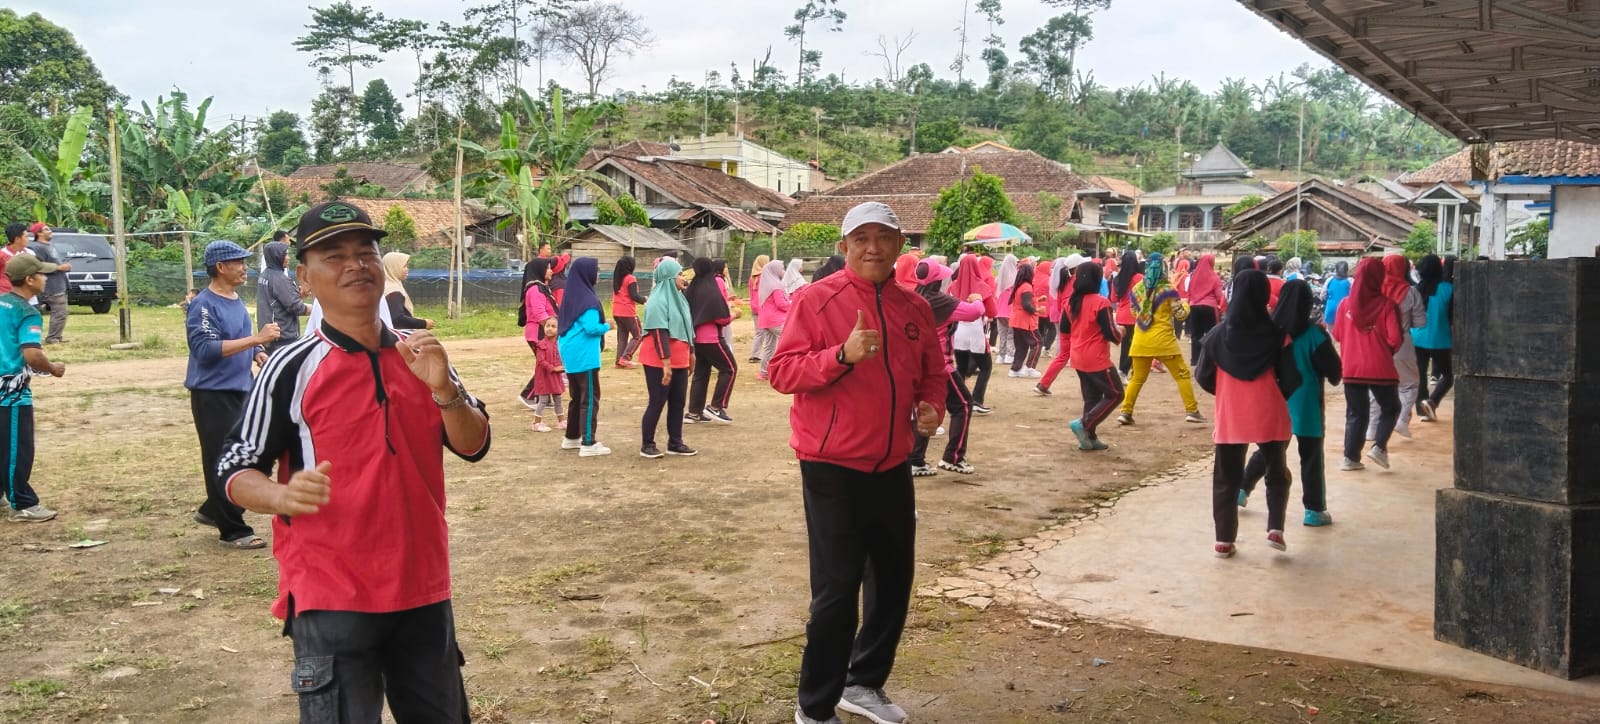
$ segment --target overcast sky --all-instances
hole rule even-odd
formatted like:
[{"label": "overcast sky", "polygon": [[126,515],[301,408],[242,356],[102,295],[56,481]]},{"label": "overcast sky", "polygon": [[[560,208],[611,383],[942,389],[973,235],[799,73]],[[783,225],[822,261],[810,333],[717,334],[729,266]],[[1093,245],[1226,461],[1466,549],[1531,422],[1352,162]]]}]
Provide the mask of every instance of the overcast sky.
[{"label": "overcast sky", "polygon": [[[73,33],[111,83],[135,100],[152,99],[177,85],[195,98],[214,96],[213,118],[239,114],[259,116],[281,108],[304,114],[320,89],[316,72],[292,45],[311,18],[305,0],[242,3],[211,0],[13,0],[6,5],[24,13],[36,11]],[[1095,16],[1095,38],[1079,57],[1100,84],[1115,87],[1147,82],[1158,74],[1190,80],[1208,92],[1229,76],[1258,81],[1308,62],[1325,65],[1325,60],[1243,8],[1236,0],[1115,0],[1111,10]],[[730,62],[738,62],[746,78],[752,61],[773,48],[773,63],[793,77],[797,49],[781,35],[800,0],[621,0],[646,19],[656,39],[652,47],[624,63],[603,89],[661,89],[671,77],[698,83],[710,69],[727,76]],[[863,82],[882,75],[880,60],[865,55],[880,35],[917,34],[904,63],[928,62],[942,78],[956,55],[963,0],[841,0],[839,6],[850,14],[843,31],[814,38],[823,53],[824,72],[842,72],[847,82]],[[1016,42],[1058,12],[1037,0],[1003,0],[1005,24],[999,28],[1013,62],[1021,58]],[[474,0],[366,0],[387,16],[460,23],[462,10]],[[410,53],[396,53],[372,70],[357,69],[357,85],[384,76],[409,110],[416,63]],[[969,27],[969,77],[985,74],[977,57],[988,25],[974,14]],[[568,87],[582,87],[583,77],[574,67],[558,67],[546,71]],[[523,77],[531,88],[534,74],[531,68]]]}]

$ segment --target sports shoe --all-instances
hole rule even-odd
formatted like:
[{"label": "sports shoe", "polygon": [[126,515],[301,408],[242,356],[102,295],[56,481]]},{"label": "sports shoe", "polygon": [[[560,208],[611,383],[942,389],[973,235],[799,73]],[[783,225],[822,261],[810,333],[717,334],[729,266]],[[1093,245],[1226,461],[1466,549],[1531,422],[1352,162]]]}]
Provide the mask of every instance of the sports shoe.
[{"label": "sports shoe", "polygon": [[765,372],[760,372],[762,373],[758,373],[757,378],[760,381],[769,381],[769,374]]},{"label": "sports shoe", "polygon": [[544,422],[539,422],[532,425],[532,431],[539,433],[547,433],[552,431],[552,428]]},{"label": "sports shoe", "polygon": [[1191,423],[1202,424],[1207,422],[1206,418],[1202,416],[1200,412],[1196,411],[1186,413],[1185,421]]},{"label": "sports shoe", "polygon": [[1422,400],[1419,404],[1421,411],[1421,419],[1428,422],[1437,422],[1437,412],[1435,407],[1429,400]]},{"label": "sports shoe", "polygon": [[759,358],[754,356],[747,358],[747,362],[753,363],[757,363],[759,362]]},{"label": "sports shoe", "polygon": [[725,409],[718,409],[707,406],[702,413],[702,417],[707,421],[720,424],[731,424],[735,421],[727,413]]},{"label": "sports shoe", "polygon": [[1092,441],[1082,423],[1081,420],[1072,420],[1069,424],[1070,429],[1077,439],[1079,444],[1079,449],[1087,451],[1094,449]]},{"label": "sports shoe", "polygon": [[936,475],[937,471],[934,467],[926,464],[920,465],[913,465],[911,469],[911,473],[913,477],[927,477]]},{"label": "sports shoe", "polygon": [[677,456],[693,456],[697,455],[697,451],[683,443],[670,443],[666,451],[668,455]]},{"label": "sports shoe", "polygon": [[1331,515],[1324,511],[1320,511],[1306,510],[1303,519],[1303,525],[1307,527],[1319,527],[1331,525],[1333,521]]},{"label": "sports shoe", "polygon": [[56,518],[57,512],[40,504],[37,504],[31,507],[11,512],[8,519],[12,522],[44,522]]},{"label": "sports shoe", "polygon": [[1365,465],[1359,461],[1346,458],[1341,460],[1340,471],[1360,471],[1365,469]]},{"label": "sports shoe", "polygon": [[827,719],[815,719],[807,716],[797,708],[795,714],[794,720],[795,724],[843,724],[841,719],[837,716],[832,716]]},{"label": "sports shoe", "polygon": [[965,475],[969,475],[975,473],[975,468],[971,465],[965,462],[953,462],[941,460],[938,466],[941,469]]},{"label": "sports shoe", "polygon": [[837,707],[843,711],[865,717],[877,724],[902,724],[907,721],[907,716],[903,709],[893,703],[881,689],[858,686],[847,686]]},{"label": "sports shoe", "polygon": [[1377,447],[1373,447],[1367,451],[1367,457],[1371,459],[1382,468],[1389,469],[1390,467],[1389,459],[1386,450]]},{"label": "sports shoe", "polygon": [[202,512],[197,511],[190,517],[194,522],[202,526],[211,527],[215,527],[216,525],[215,521]]},{"label": "sports shoe", "polygon": [[598,442],[590,445],[584,445],[579,448],[579,457],[590,457],[603,456],[611,454],[611,449]]},{"label": "sports shoe", "polygon": [[988,415],[992,413],[992,408],[979,404],[974,403],[972,407],[973,414],[980,415]]},{"label": "sports shoe", "polygon": [[1118,414],[1117,421],[1120,425],[1128,426],[1134,424],[1134,419],[1132,414],[1124,412]]},{"label": "sports shoe", "polygon": [[1281,551],[1286,551],[1287,547],[1282,531],[1276,530],[1271,530],[1267,535],[1267,544],[1274,549]]},{"label": "sports shoe", "polygon": [[692,413],[684,413],[684,422],[687,424],[703,423],[709,421],[700,415]]},{"label": "sports shoe", "polygon": [[1002,355],[999,360],[1001,364],[1012,364],[1014,360],[1014,355]]},{"label": "sports shoe", "polygon": [[1036,383],[1033,389],[1034,393],[1039,396],[1050,396],[1053,394],[1050,389],[1045,387],[1040,384]]},{"label": "sports shoe", "polygon": [[1234,543],[1218,542],[1214,544],[1214,555],[1219,558],[1230,558],[1236,553],[1236,547]]},{"label": "sports shoe", "polygon": [[1238,492],[1237,499],[1237,506],[1241,508],[1246,508],[1248,504],[1249,492],[1243,489]]},{"label": "sports shoe", "polygon": [[1394,434],[1408,440],[1415,438],[1409,427],[1401,427],[1397,426],[1394,431]]},{"label": "sports shoe", "polygon": [[655,445],[650,445],[641,448],[639,452],[640,456],[649,459],[658,459],[664,457],[664,455]]},{"label": "sports shoe", "polygon": [[1015,378],[1023,377],[1024,376],[1020,371],[1016,370],[1011,370],[1007,372],[1008,377]]},{"label": "sports shoe", "polygon": [[561,449],[564,450],[579,449],[583,447],[581,439],[573,439],[563,438]]},{"label": "sports shoe", "polygon": [[1099,451],[1108,450],[1110,446],[1097,438],[1090,441],[1094,450]]},{"label": "sports shoe", "polygon": [[934,433],[933,437],[945,436],[946,432],[946,428],[943,426],[939,426]]},{"label": "sports shoe", "polygon": [[1033,368],[1026,368],[1022,371],[1024,377],[1036,379],[1042,378],[1043,373]]}]

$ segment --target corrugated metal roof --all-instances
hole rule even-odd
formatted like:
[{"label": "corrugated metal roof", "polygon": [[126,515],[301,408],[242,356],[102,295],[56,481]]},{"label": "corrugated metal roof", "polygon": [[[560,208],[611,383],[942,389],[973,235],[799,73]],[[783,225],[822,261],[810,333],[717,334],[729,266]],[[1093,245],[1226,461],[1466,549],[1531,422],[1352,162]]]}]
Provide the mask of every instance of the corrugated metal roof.
[{"label": "corrugated metal roof", "polygon": [[753,233],[770,234],[777,230],[776,226],[754,215],[739,209],[735,209],[724,207],[709,207],[704,207],[704,211],[720,219],[736,230]]}]

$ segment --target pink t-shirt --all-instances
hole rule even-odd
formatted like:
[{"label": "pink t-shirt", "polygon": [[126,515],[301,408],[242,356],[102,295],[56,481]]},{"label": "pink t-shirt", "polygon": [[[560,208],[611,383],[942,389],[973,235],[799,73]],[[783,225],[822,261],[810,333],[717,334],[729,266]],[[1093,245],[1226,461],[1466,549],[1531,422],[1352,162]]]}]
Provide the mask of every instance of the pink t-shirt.
[{"label": "pink t-shirt", "polygon": [[8,276],[3,273],[5,264],[16,254],[8,248],[0,247],[0,294],[12,292],[13,286]]},{"label": "pink t-shirt", "polygon": [[1270,370],[1253,380],[1241,381],[1218,368],[1216,378],[1214,442],[1218,444],[1243,444],[1282,441],[1290,440],[1292,430],[1287,403],[1278,387],[1276,377]]},{"label": "pink t-shirt", "polygon": [[555,311],[551,306],[549,300],[542,291],[535,285],[530,285],[525,292],[524,301],[526,308],[525,341],[538,342],[542,336],[542,322],[546,319],[556,316]]}]

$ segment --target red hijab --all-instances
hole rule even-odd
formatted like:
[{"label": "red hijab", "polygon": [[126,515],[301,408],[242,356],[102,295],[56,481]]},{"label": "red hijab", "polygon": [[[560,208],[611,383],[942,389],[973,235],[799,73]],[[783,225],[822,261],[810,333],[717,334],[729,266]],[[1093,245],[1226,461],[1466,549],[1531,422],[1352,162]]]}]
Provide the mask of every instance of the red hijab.
[{"label": "red hijab", "polygon": [[979,272],[979,277],[983,283],[985,296],[992,299],[995,297],[997,290],[997,281],[993,272],[994,261],[993,257],[985,255],[978,257],[977,265]]},{"label": "red hijab", "polygon": [[915,252],[908,252],[899,257],[895,264],[895,276],[897,283],[909,290],[913,290],[919,285],[916,276],[916,270],[920,261],[920,255]]},{"label": "red hijab", "polygon": [[1220,278],[1214,270],[1214,255],[1208,253],[1201,256],[1194,270],[1189,277],[1189,299],[1205,299],[1212,294],[1216,294],[1218,299],[1222,298],[1220,292],[1222,285]]},{"label": "red hijab", "polygon": [[1371,256],[1360,260],[1356,270],[1356,278],[1348,299],[1344,302],[1344,306],[1349,309],[1350,318],[1357,328],[1364,330],[1375,326],[1384,309],[1393,303],[1384,293],[1387,278],[1385,272],[1387,263]]},{"label": "red hijab", "polygon": [[1402,304],[1410,288],[1410,282],[1409,278],[1410,264],[1404,255],[1394,254],[1382,258],[1383,273],[1382,294],[1395,304]]}]

